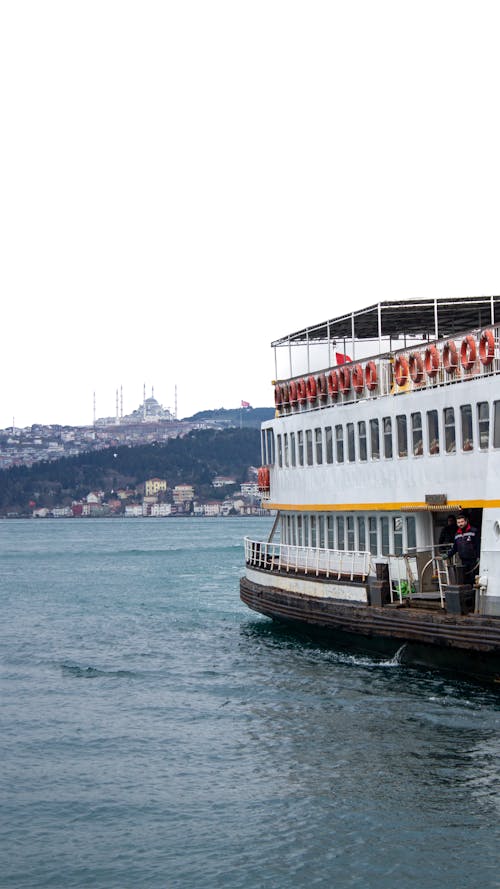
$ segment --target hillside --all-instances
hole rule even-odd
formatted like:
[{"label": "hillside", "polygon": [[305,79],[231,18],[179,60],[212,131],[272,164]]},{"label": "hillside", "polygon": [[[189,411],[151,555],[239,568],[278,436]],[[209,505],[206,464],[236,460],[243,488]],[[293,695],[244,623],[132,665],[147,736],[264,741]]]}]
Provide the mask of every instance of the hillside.
[{"label": "hillside", "polygon": [[211,481],[215,475],[234,476],[238,483],[246,479],[248,467],[260,464],[260,434],[257,428],[230,428],[223,430],[199,430],[163,443],[138,446],[120,446],[86,453],[52,462],[42,462],[29,467],[15,467],[0,471],[0,514],[14,513],[30,514],[33,504],[50,507],[57,504],[64,504],[85,497],[91,490],[115,491],[120,488],[132,488],[143,483],[146,479],[157,476],[166,479],[170,488],[180,483],[192,484],[197,494],[206,496],[211,490]]}]

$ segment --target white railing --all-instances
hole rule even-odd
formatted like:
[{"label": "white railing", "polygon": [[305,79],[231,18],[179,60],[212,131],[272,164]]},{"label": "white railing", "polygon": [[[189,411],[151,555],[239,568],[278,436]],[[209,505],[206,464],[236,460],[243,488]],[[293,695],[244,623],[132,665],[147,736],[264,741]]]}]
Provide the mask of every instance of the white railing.
[{"label": "white railing", "polygon": [[352,580],[357,579],[365,580],[370,572],[371,556],[368,552],[326,549],[260,541],[255,541],[245,537],[245,560],[247,565],[272,571],[303,574],[311,576]]},{"label": "white railing", "polygon": [[[277,411],[280,416],[316,410],[335,404],[344,404],[392,394],[401,394],[412,391],[429,389],[457,383],[479,377],[500,373],[500,325],[490,325],[443,339],[425,342],[382,355],[365,358],[332,368],[326,368],[277,382],[285,386],[293,380],[297,383],[301,379],[305,380],[311,375],[316,378],[333,370],[339,371],[343,367],[348,368],[351,374],[358,363],[364,370],[369,361],[376,365],[377,383],[371,392],[364,383],[360,392],[355,392],[352,383],[346,392],[339,391],[336,396],[327,393],[322,400],[318,394],[315,403],[306,400],[304,404],[286,402],[278,407]],[[402,387],[396,384],[394,374],[394,365],[399,357],[409,360],[411,353],[419,353],[423,362],[426,348],[435,345],[439,354],[439,367],[435,376],[430,376],[424,371],[422,379],[413,380],[409,374],[406,382]],[[490,364],[483,365],[479,356],[479,342],[483,330],[492,330],[495,339],[494,356]],[[465,369],[461,363],[460,352],[464,337],[471,334],[475,337],[477,354],[475,362],[469,369]],[[443,365],[443,351],[445,346],[451,339],[455,342],[458,354],[456,366],[448,373]]]}]

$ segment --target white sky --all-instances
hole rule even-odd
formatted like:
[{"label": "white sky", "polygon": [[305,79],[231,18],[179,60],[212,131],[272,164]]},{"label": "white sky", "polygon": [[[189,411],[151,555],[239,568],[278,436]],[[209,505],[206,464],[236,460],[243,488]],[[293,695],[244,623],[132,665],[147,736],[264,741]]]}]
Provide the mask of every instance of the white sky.
[{"label": "white sky", "polygon": [[500,294],[499,3],[433,2],[232,0],[6,1],[0,4],[0,285],[1,291],[0,424],[91,423],[94,389],[98,416],[114,414],[116,389],[122,384],[125,413],[142,402],[143,382],[165,406],[173,407],[176,383],[180,418],[204,408],[272,405],[274,364],[270,341],[287,333],[379,299]]}]

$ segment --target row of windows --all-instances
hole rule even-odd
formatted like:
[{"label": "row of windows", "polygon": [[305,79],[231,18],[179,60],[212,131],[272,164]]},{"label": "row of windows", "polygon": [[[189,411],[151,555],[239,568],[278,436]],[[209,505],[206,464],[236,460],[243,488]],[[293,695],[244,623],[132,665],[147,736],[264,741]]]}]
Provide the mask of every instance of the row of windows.
[{"label": "row of windows", "polygon": [[[490,447],[490,406],[488,402],[480,402],[473,406],[469,404],[463,405],[456,411],[450,407],[442,409],[441,428],[438,410],[411,413],[409,417],[404,414],[366,421],[328,426],[277,435],[277,454],[279,467],[304,466],[361,461],[384,459],[391,459],[395,456],[404,458],[411,454],[416,457],[425,454],[438,455],[442,452],[449,454],[455,453],[458,447],[463,451],[473,451],[475,440],[482,451]],[[274,464],[274,443],[271,429],[263,430],[263,461]],[[493,448],[500,448],[500,400],[493,403]]]},{"label": "row of windows", "polygon": [[368,550],[372,555],[398,555],[416,548],[416,524],[414,516],[403,517],[399,515],[374,516],[334,515],[330,514],[320,515],[286,515],[282,519],[281,537],[282,542],[295,546],[317,547],[326,549],[364,552]]}]

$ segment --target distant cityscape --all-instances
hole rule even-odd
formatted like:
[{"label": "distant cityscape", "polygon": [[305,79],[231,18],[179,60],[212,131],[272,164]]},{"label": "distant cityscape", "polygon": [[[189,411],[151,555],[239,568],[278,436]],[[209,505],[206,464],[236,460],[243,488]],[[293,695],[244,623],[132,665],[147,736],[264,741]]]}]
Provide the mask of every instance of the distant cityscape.
[{"label": "distant cityscape", "polygon": [[[54,462],[66,457],[77,457],[83,453],[121,446],[131,447],[164,442],[171,438],[182,437],[193,431],[207,429],[221,429],[229,425],[236,425],[234,417],[253,410],[248,402],[242,402],[239,409],[228,411],[207,411],[207,416],[178,420],[174,414],[155,399],[154,392],[147,398],[144,390],[144,400],[131,414],[125,415],[118,408],[115,417],[94,418],[93,425],[75,427],[71,426],[35,424],[25,428],[11,427],[0,431],[0,471],[16,467],[30,467],[42,462]],[[191,484],[176,484],[171,488],[166,478],[148,478],[133,487],[119,488],[115,491],[91,490],[80,499],[44,507],[33,501],[28,514],[35,518],[74,518],[119,516],[128,517],[163,517],[185,515],[205,516],[254,515],[267,514],[262,508],[257,480],[258,472],[257,467],[249,466],[246,481],[238,483],[235,477],[219,475],[213,478],[211,484],[217,496],[200,498]],[[5,517],[21,517],[19,513],[7,513]]]},{"label": "distant cityscape", "polygon": [[[12,426],[0,431],[0,469],[7,469],[13,466],[30,466],[41,461],[54,461],[64,457],[77,456],[86,451],[94,451],[120,445],[138,445],[165,441],[196,429],[211,428],[223,428],[217,419],[179,420],[168,408],[164,408],[155,398],[153,393],[149,398],[144,391],[143,403],[129,415],[123,415],[123,409],[119,413],[117,396],[117,408],[115,417],[94,418],[93,425],[83,426],[44,425],[38,424],[22,428]],[[242,409],[251,408],[247,402],[242,402]]]}]

